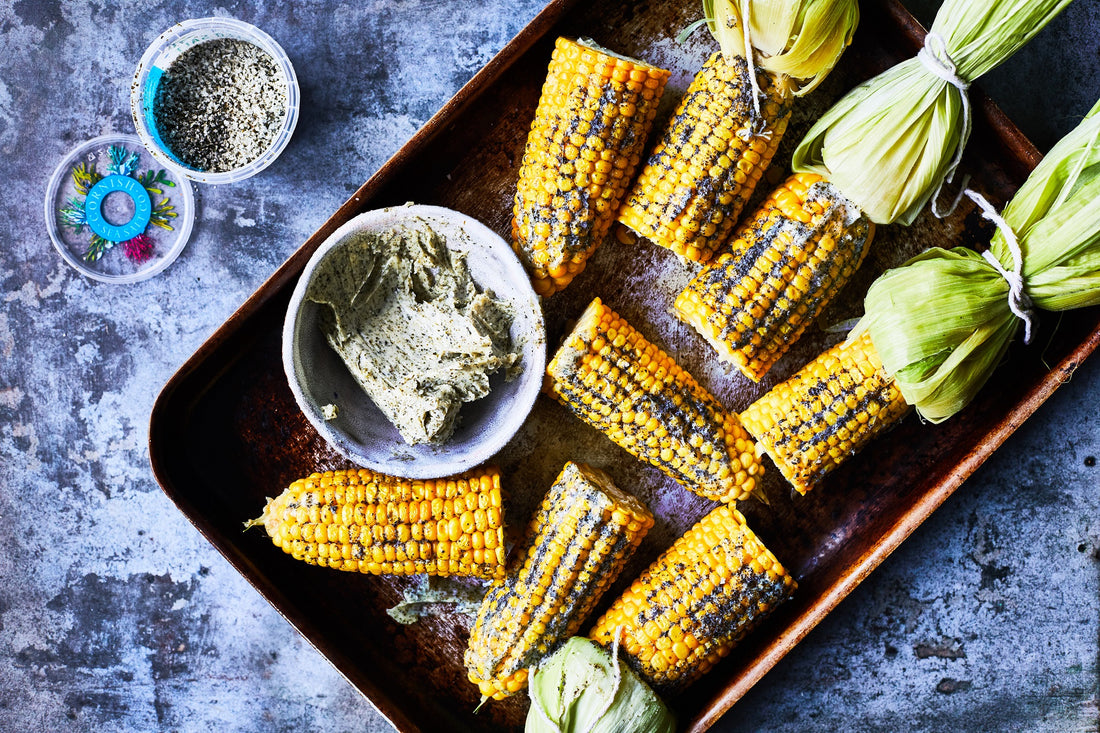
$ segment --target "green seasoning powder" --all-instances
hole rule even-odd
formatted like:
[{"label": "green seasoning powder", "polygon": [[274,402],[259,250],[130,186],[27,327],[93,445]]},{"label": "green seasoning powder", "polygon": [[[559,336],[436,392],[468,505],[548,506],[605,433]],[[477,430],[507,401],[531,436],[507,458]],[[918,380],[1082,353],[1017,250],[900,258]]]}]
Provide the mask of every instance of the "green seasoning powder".
[{"label": "green seasoning powder", "polygon": [[258,46],[242,40],[225,38],[200,43],[184,52],[168,67],[157,88],[153,108],[158,133],[175,157],[194,170],[217,173],[241,168],[257,158],[272,144],[282,126],[288,107],[288,89],[286,79],[271,56]]}]

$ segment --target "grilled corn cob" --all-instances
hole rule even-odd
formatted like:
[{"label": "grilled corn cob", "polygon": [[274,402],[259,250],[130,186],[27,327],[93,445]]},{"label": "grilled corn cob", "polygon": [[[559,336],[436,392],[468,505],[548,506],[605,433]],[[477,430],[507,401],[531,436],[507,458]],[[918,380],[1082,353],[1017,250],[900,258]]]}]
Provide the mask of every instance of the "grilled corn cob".
[{"label": "grilled corn cob", "polygon": [[759,118],[754,111],[748,65],[740,55],[727,62],[719,51],[709,58],[688,89],[662,139],[653,150],[618,215],[618,220],[635,232],[689,260],[705,263],[725,243],[745,204],[776,151],[791,116],[793,83],[787,78],[756,70],[762,96]]},{"label": "grilled corn cob", "polygon": [[709,499],[729,502],[749,497],[763,469],[753,443],[734,413],[727,412],[695,379],[598,299],[593,300],[548,366],[550,394],[633,455],[657,467],[693,491]]},{"label": "grilled corn cob", "polygon": [[611,646],[617,635],[626,658],[645,680],[660,691],[673,692],[696,680],[727,654],[756,623],[794,591],[796,583],[770,551],[766,549],[736,510],[724,505],[713,510],[677,540],[618,598],[596,623],[588,636],[604,646]]},{"label": "grilled corn cob", "polygon": [[702,270],[676,299],[674,306],[677,317],[694,327],[715,349],[721,358],[736,365],[748,377],[757,382],[793,344],[862,263],[873,233],[873,225],[833,187],[815,174],[795,174],[779,187],[738,231],[730,250]]},{"label": "grilled corn cob", "polygon": [[534,288],[539,295],[549,295],[564,288],[585,267],[586,261],[608,232],[628,184],[638,166],[669,72],[604,50],[588,42],[558,38],[526,145],[514,201],[513,246],[531,275]]},{"label": "grilled corn cob", "polygon": [[617,488],[606,473],[584,465],[568,462],[547,494],[528,529],[528,542],[517,562],[517,569],[491,585],[481,605],[464,658],[470,680],[479,686],[483,696],[501,699],[525,687],[529,669],[565,640],[573,636],[654,522],[651,512],[638,500]]},{"label": "grilled corn cob", "polygon": [[260,523],[274,543],[296,559],[324,567],[375,574],[403,574],[463,575],[492,578],[504,575],[505,558],[499,469],[482,468],[451,478],[432,480],[408,480],[387,476],[364,469],[318,473],[296,481],[264,507],[262,516],[245,524],[247,528]]},{"label": "grilled corn cob", "polygon": [[868,335],[864,333],[850,343],[840,343],[822,354],[785,382],[778,384],[741,414],[742,422],[768,453],[782,474],[800,494],[804,494],[848,457],[859,451],[867,442],[902,418],[909,408],[894,380],[884,374],[881,361]]}]

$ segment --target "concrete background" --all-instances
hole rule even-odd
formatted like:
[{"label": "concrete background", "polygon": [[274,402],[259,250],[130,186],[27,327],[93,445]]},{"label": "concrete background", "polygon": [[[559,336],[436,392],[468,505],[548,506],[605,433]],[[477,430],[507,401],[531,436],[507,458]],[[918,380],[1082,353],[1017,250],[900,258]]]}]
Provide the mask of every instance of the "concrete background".
[{"label": "concrete background", "polygon": [[[150,474],[146,444],[149,412],[160,387],[227,316],[542,6],[540,0],[301,2],[277,8],[254,3],[5,1],[0,9],[0,354],[0,731],[386,731],[391,727],[206,543],[167,499]],[[963,487],[719,724],[716,730],[1098,730],[1098,642],[1100,623],[1100,359],[1093,358]],[[303,113],[291,145],[272,167],[253,179],[227,187],[199,187],[196,228],[182,257],[159,277],[127,288],[98,284],[75,273],[52,250],[42,222],[42,200],[48,176],[62,156],[83,140],[111,131],[130,132],[128,89],[134,67],[149,41],[177,20],[226,14],[257,24],[284,45],[300,77]],[[1100,97],[1100,11],[1092,0],[1078,0],[1030,45],[980,83],[1045,151]],[[910,4],[927,24],[938,2]]]}]

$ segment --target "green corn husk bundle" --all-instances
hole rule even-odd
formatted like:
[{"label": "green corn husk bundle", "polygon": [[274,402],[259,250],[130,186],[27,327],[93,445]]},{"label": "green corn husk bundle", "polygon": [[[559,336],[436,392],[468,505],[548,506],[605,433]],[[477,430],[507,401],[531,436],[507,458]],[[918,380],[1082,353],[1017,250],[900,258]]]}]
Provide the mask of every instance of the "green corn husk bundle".
[{"label": "green corn husk bundle", "polygon": [[[851,336],[868,331],[887,373],[895,377],[905,399],[927,420],[938,423],[952,416],[970,402],[1001,360],[1022,321],[1009,310],[1007,281],[981,256],[970,249],[931,249],[899,268],[887,271],[871,286],[865,301],[865,315]],[[1081,123],[1051,149],[1005,208],[1002,217],[1015,234],[1022,253],[1024,291],[1036,308],[1058,312],[1100,303],[1100,101]],[[1014,259],[1000,230],[992,237],[990,251],[1010,273]]]},{"label": "green corn husk bundle", "polygon": [[[953,175],[954,160],[966,142],[967,126],[964,122],[964,92],[926,68],[920,59],[914,56],[853,89],[821,117],[796,149],[792,168],[797,172],[814,172],[826,177],[878,224],[911,223],[947,177]],[[954,63],[956,76],[970,83],[1012,55],[1069,4],[1070,0],[945,0],[928,35],[937,34],[944,42],[945,55]]]},{"label": "green corn husk bundle", "polygon": [[675,733],[675,720],[661,699],[624,663],[612,658],[611,654],[593,641],[580,637],[573,637],[543,663],[531,678],[529,690],[532,700],[525,727],[525,733]]},{"label": "green corn husk bundle", "polygon": [[704,17],[725,58],[746,57],[742,20],[744,9],[748,7],[750,44],[758,51],[757,65],[771,73],[802,81],[794,95],[800,96],[812,91],[831,71],[850,42],[859,21],[859,10],[857,0],[703,0]]}]

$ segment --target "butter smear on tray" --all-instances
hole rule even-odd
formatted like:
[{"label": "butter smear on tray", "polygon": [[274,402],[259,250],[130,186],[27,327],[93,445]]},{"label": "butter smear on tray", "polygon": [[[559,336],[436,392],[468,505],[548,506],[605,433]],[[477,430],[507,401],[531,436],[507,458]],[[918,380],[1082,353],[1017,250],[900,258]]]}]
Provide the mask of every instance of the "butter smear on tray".
[{"label": "butter smear on tray", "polygon": [[508,380],[520,373],[521,350],[512,344],[509,333],[513,317],[511,306],[478,287],[469,274],[464,253],[450,250],[441,236],[420,220],[380,233],[357,234],[320,264],[305,297],[323,306],[319,324],[326,338],[372,401],[397,429],[408,444],[443,443],[453,434],[461,405],[484,397],[490,392],[490,376],[503,369]]}]

